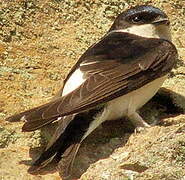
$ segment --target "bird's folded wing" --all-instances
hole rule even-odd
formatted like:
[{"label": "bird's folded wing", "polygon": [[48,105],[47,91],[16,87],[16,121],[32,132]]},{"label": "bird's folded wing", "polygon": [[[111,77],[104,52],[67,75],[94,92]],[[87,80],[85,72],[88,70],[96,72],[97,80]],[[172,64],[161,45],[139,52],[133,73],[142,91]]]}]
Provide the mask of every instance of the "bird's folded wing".
[{"label": "bird's folded wing", "polygon": [[113,99],[135,90],[152,81],[167,74],[172,68],[175,62],[177,53],[175,47],[171,43],[166,40],[158,39],[150,39],[128,34],[128,33],[115,32],[107,35],[98,43],[89,48],[79,60],[76,65],[84,74],[86,78],[86,81],[76,89],[70,93],[51,102],[34,109],[24,116],[27,122],[23,125],[23,130],[28,131],[37,129],[60,116],[64,116],[84,111],[94,107],[102,103],[105,103]]}]

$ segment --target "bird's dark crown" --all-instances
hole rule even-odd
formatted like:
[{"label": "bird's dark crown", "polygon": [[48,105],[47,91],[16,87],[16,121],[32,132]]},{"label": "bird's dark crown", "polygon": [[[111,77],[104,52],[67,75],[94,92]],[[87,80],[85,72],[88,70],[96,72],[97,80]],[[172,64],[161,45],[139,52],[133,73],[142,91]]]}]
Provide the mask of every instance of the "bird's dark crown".
[{"label": "bird's dark crown", "polygon": [[144,24],[151,23],[156,20],[162,18],[167,19],[167,15],[161,10],[158,8],[148,5],[140,5],[142,6],[137,6],[129,9],[120,14],[115,20],[113,25],[112,26],[110,30],[113,30],[126,28],[131,26],[134,24]]},{"label": "bird's dark crown", "polygon": [[163,17],[167,17],[167,16],[163,11],[158,8],[152,6],[146,5],[148,6],[144,5],[140,5],[142,6],[138,6],[131,8],[124,12],[120,14],[121,16],[128,17],[140,14],[148,15],[152,14],[150,15],[154,15],[158,16],[156,15]]}]

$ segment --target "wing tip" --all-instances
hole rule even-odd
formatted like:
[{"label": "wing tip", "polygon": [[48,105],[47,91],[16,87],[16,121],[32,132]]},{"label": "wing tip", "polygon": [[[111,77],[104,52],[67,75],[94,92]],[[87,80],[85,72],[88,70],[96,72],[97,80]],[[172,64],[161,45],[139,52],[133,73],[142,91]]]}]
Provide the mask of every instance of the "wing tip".
[{"label": "wing tip", "polygon": [[21,121],[22,117],[22,115],[20,114],[14,114],[16,115],[9,116],[9,117],[5,119],[5,121],[12,122],[17,122]]},{"label": "wing tip", "polygon": [[22,132],[30,132],[34,130],[31,130],[24,125],[22,127]]},{"label": "wing tip", "polygon": [[17,122],[22,121],[26,123],[22,126],[22,132],[28,132],[36,130],[35,128],[31,127],[29,127],[29,123],[28,123],[26,118],[25,115],[18,114],[14,114],[16,115],[13,115],[5,119],[5,121],[12,122]]},{"label": "wing tip", "polygon": [[40,128],[41,127],[36,126],[35,127],[32,123],[31,126],[29,122],[25,122],[25,123],[22,127],[22,132],[29,132],[34,131]]}]

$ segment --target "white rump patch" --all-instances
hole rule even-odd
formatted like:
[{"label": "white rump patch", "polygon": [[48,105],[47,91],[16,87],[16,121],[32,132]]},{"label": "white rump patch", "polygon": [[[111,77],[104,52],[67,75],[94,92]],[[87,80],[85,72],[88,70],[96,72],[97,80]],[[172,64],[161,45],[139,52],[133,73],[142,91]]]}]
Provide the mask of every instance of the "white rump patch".
[{"label": "white rump patch", "polygon": [[77,70],[73,72],[73,73],[67,81],[64,86],[62,96],[69,94],[71,92],[77,88],[86,80],[83,76],[84,76],[81,70],[78,68]]}]

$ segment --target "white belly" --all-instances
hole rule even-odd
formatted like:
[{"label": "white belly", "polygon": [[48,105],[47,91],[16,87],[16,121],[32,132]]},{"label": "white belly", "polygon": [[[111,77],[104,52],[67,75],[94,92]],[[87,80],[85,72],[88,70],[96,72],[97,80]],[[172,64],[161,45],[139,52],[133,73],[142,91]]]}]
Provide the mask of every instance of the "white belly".
[{"label": "white belly", "polygon": [[84,139],[96,128],[103,122],[107,120],[112,120],[121,118],[124,116],[128,116],[140,108],[154,96],[158,90],[162,85],[167,76],[165,76],[160,78],[159,78],[149,83],[142,87],[127,94],[110,101],[109,101],[104,109],[104,111],[97,115],[90,125],[88,130],[85,134],[83,138]]},{"label": "white belly", "polygon": [[117,119],[136,111],[140,108],[146,103],[155,95],[158,90],[162,85],[167,76],[165,76],[160,78],[159,78],[149,83],[142,87],[127,94],[113,100],[107,103],[106,113],[107,115],[106,120],[110,120]]}]

